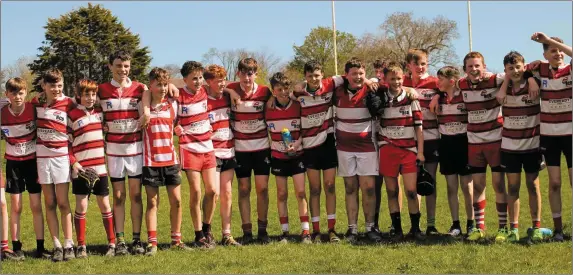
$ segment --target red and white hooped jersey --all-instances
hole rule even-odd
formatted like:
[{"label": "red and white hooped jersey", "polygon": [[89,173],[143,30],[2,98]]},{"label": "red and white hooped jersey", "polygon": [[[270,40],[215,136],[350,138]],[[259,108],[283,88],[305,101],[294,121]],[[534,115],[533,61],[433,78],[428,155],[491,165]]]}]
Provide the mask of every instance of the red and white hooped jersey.
[{"label": "red and white hooped jersey", "polygon": [[72,130],[73,139],[72,146],[72,154],[70,154],[70,164],[77,162],[84,168],[92,168],[101,176],[106,176],[107,172],[105,158],[105,148],[103,132],[103,113],[100,107],[93,108],[92,110],[87,110],[83,105],[79,105],[68,113],[70,126]]},{"label": "red and white hooped jersey", "polygon": [[301,132],[303,140],[303,148],[308,149],[316,147],[324,143],[328,134],[334,133],[334,117],[332,100],[334,89],[344,83],[343,77],[335,76],[334,77],[321,80],[320,87],[312,94],[308,92],[308,85],[305,85],[303,92],[297,93],[294,94],[299,101],[302,109],[301,122]]},{"label": "red and white hooped jersey", "polygon": [[447,136],[462,134],[466,134],[467,130],[468,116],[464,101],[463,100],[463,95],[460,90],[456,90],[451,100],[448,100],[447,95],[441,96],[439,100],[439,113],[438,115],[439,131],[441,135],[449,135]]},{"label": "red and white hooped jersey", "polygon": [[213,145],[216,158],[225,159],[229,159],[235,156],[233,134],[230,125],[230,99],[228,95],[223,94],[218,99],[209,95],[207,101],[208,117],[213,131],[211,138]]},{"label": "red and white hooped jersey", "polygon": [[98,85],[100,102],[104,115],[104,120],[108,128],[105,138],[107,155],[119,157],[126,156],[133,156],[142,154],[142,137],[139,125],[140,109],[140,103],[143,93],[147,88],[144,84],[134,81],[129,80],[127,84],[122,88],[120,84],[113,80],[110,82]]},{"label": "red and white hooped jersey", "polygon": [[407,95],[408,92],[412,93],[415,92],[413,88],[404,87],[402,91],[396,96],[392,96],[386,87],[381,91],[386,93],[386,97],[389,98],[389,102],[385,104],[384,111],[380,124],[381,127],[378,128],[380,137],[379,146],[389,144],[417,153],[416,128],[422,128],[423,118],[420,105],[418,100],[411,100]]},{"label": "red and white hooped jersey", "polygon": [[179,144],[180,148],[190,152],[199,153],[206,153],[214,151],[211,137],[212,133],[207,108],[207,94],[204,87],[200,87],[194,94],[186,86],[180,89],[180,95],[177,100],[178,106],[179,125],[181,125],[183,129],[183,133],[179,138]]},{"label": "red and white hooped jersey", "polygon": [[412,79],[410,76],[405,76],[404,79],[403,86],[406,87],[412,88],[416,91],[418,95],[418,99],[421,110],[423,117],[423,132],[424,140],[435,140],[439,139],[439,130],[437,118],[436,114],[430,112],[429,107],[430,103],[438,88],[437,85],[438,78],[431,76],[427,74],[422,75],[418,83],[414,87]]},{"label": "red and white hooped jersey", "polygon": [[528,93],[529,84],[525,82],[520,87],[518,92],[514,94],[510,85],[507,90],[506,101],[502,107],[503,120],[502,141],[501,147],[502,151],[517,153],[534,152],[539,151],[540,119],[540,101],[539,97],[530,100]]},{"label": "red and white hooped jersey", "polygon": [[36,126],[35,107],[30,103],[25,103],[20,114],[16,115],[11,110],[9,105],[3,107],[0,113],[1,119],[0,125],[1,125],[2,134],[6,141],[4,159],[19,161],[34,159],[36,156]]},{"label": "red and white hooped jersey", "polygon": [[335,89],[334,95],[335,117],[335,133],[337,150],[348,152],[376,152],[375,141],[375,137],[373,134],[373,120],[364,102],[366,96],[369,88],[365,85],[360,89],[353,93],[347,89],[346,84]]},{"label": "red and white hooped jersey", "polygon": [[540,129],[541,135],[548,136],[571,136],[573,131],[572,122],[572,89],[573,78],[571,73],[573,68],[571,63],[560,67],[555,71],[551,69],[549,63],[541,63],[538,72],[535,72],[535,77],[539,79],[541,83],[540,87],[541,101]]},{"label": "red and white hooped jersey", "polygon": [[[301,137],[301,107],[299,102],[291,100],[284,108],[277,106],[273,108],[266,108],[265,113],[265,119],[271,138],[271,156],[280,159],[289,159],[293,158],[287,154],[287,147],[282,137],[282,130],[286,128],[290,131],[293,143],[298,141]],[[302,146],[300,146],[296,152],[296,156],[302,155]],[[269,99],[274,101],[274,98]]]},{"label": "red and white hooped jersey", "polygon": [[37,135],[36,146],[36,157],[39,158],[68,156],[69,152],[68,148],[69,144],[68,133],[68,112],[72,110],[76,105],[71,98],[62,95],[62,96],[54,100],[49,106],[45,103],[40,103],[38,97],[33,98],[31,102],[35,108],[37,117],[36,124],[37,129],[36,130]]},{"label": "red and white hooped jersey", "polygon": [[468,120],[467,131],[469,144],[486,144],[501,141],[502,136],[503,118],[501,111],[501,106],[497,100],[496,96],[503,81],[505,76],[504,74],[495,74],[488,78],[483,80],[475,87],[471,85],[469,79],[463,77],[459,81],[459,87],[462,92],[464,101],[468,114]]},{"label": "red and white hooped jersey", "polygon": [[264,118],[264,111],[267,100],[271,97],[271,93],[268,87],[255,84],[251,94],[246,94],[240,86],[239,82],[227,84],[227,88],[234,90],[240,95],[242,103],[233,105],[231,109],[233,116],[231,124],[235,141],[235,152],[254,152],[264,150],[270,147],[267,128]]},{"label": "red and white hooped jersey", "polygon": [[174,121],[176,120],[178,105],[176,101],[171,99],[164,99],[160,105],[155,108],[150,108],[150,119],[148,127],[143,131],[144,141],[143,166],[150,167],[162,167],[175,165],[179,163],[175,149],[173,138]]}]

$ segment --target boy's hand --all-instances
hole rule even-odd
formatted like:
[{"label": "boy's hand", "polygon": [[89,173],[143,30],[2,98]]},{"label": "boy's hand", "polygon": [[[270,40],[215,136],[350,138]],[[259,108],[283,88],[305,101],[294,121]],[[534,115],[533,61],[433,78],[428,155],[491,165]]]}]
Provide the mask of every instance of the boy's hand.
[{"label": "boy's hand", "polygon": [[275,108],[275,102],[274,97],[272,97],[267,101],[266,106],[268,109],[272,109]]},{"label": "boy's hand", "polygon": [[68,134],[68,141],[71,143],[73,143],[74,139],[72,134]]},{"label": "boy's hand", "polygon": [[230,97],[232,106],[233,105],[237,105],[242,103],[240,95],[234,90],[228,88],[224,88],[224,92],[227,92]]},{"label": "boy's hand", "polygon": [[107,133],[109,130],[109,128],[106,122],[103,126],[103,133]]},{"label": "boy's hand", "polygon": [[538,97],[540,92],[540,88],[539,86],[533,77],[529,77],[531,78],[527,79],[529,85],[528,86],[528,95],[530,99],[534,99]]},{"label": "boy's hand", "polygon": [[85,171],[79,162],[75,162],[72,167],[72,178],[78,178],[78,175],[80,171],[83,172]]},{"label": "boy's hand", "polygon": [[496,100],[500,103],[498,104],[504,105],[504,104],[506,101],[506,93],[507,92],[499,90],[501,91],[498,91],[497,95],[496,96]]},{"label": "boy's hand", "polygon": [[169,89],[168,93],[170,97],[174,98],[178,98],[179,96],[179,90],[174,84],[170,83],[168,89]]},{"label": "boy's hand", "polygon": [[430,102],[429,107],[430,112],[434,114],[438,114],[439,112],[439,102],[440,96],[441,95],[437,94],[433,96]]},{"label": "boy's hand", "polygon": [[174,131],[177,136],[181,136],[184,130],[181,125],[177,125],[174,129]]},{"label": "boy's hand", "polygon": [[531,36],[531,40],[532,40],[539,43],[546,44],[552,39],[548,37],[548,36],[541,32],[536,32]]},{"label": "boy's hand", "polygon": [[417,159],[421,164],[422,166],[425,161],[424,155],[423,152],[418,152],[417,155]]},{"label": "boy's hand", "polygon": [[148,127],[150,120],[150,115],[144,112],[140,117],[139,119],[139,123],[140,129],[146,129]]},{"label": "boy's hand", "polygon": [[533,71],[538,70],[538,68],[542,62],[541,60],[538,60],[534,61],[526,65],[526,70],[529,71]]},{"label": "boy's hand", "polygon": [[407,90],[406,93],[407,97],[411,100],[418,100],[419,96],[417,92],[413,89],[411,90]]},{"label": "boy's hand", "polygon": [[369,89],[370,92],[376,92],[378,90],[379,84],[376,82],[374,82],[368,79],[365,79],[364,83],[366,84]]}]

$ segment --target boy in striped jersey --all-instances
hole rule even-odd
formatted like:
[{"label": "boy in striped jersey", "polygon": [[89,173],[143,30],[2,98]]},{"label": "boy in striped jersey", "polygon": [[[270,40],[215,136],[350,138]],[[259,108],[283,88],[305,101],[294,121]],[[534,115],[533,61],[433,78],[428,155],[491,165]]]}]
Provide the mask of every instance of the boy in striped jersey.
[{"label": "boy in striped jersey", "polygon": [[[46,210],[46,217],[49,231],[54,243],[53,261],[69,260],[75,258],[72,235],[72,220],[68,195],[70,175],[70,163],[68,145],[68,118],[67,113],[75,107],[75,103],[70,98],[63,95],[63,74],[57,69],[52,69],[45,72],[42,77],[42,85],[43,93],[31,100],[37,114],[36,127],[37,137],[36,148],[38,179],[44,195]],[[65,241],[63,249],[59,239],[59,229],[56,208],[60,210],[63,234]]]},{"label": "boy in striped jersey", "polygon": [[[424,157],[425,159],[424,166],[433,178],[436,178],[436,174],[439,157],[438,149],[439,141],[439,133],[436,114],[430,112],[429,105],[431,100],[436,93],[437,89],[437,78],[427,73],[428,63],[428,51],[421,49],[410,49],[407,54],[405,61],[409,74],[405,74],[403,86],[413,88],[419,96],[419,100],[423,117],[424,147]],[[431,236],[437,236],[439,233],[435,226],[436,203],[437,195],[437,190],[433,194],[425,197],[427,216],[427,224],[426,235]],[[419,199],[420,203],[422,199],[420,195]]]},{"label": "boy in striped jersey", "polygon": [[463,99],[463,95],[456,85],[460,77],[460,73],[458,69],[452,66],[446,66],[437,71],[438,79],[437,85],[442,95],[439,99],[438,115],[438,122],[440,135],[439,152],[440,173],[445,176],[447,184],[447,195],[453,223],[448,232],[451,237],[461,237],[462,232],[459,217],[458,185],[461,187],[464,198],[467,221],[466,226],[466,232],[470,232],[474,226],[473,197],[473,185],[468,163],[467,112]]},{"label": "boy in striped jersey", "polygon": [[380,147],[379,154],[379,167],[380,175],[384,176],[388,198],[388,204],[394,232],[392,238],[396,241],[402,239],[403,235],[400,217],[400,211],[398,203],[398,175],[402,174],[407,197],[411,223],[411,227],[408,237],[423,241],[426,237],[419,227],[420,216],[418,197],[416,190],[417,168],[417,162],[424,163],[424,142],[422,130],[422,116],[419,102],[410,95],[416,92],[411,88],[403,87],[403,70],[397,63],[391,63],[384,71],[384,78],[387,85],[378,90],[377,96],[382,99],[383,103],[374,115],[381,115],[379,131],[380,139],[378,143]]},{"label": "boy in striped jersey", "polygon": [[148,127],[143,132],[144,147],[143,158],[142,180],[147,196],[146,223],[148,234],[148,244],[145,255],[150,256],[157,254],[157,214],[159,203],[159,187],[166,186],[170,207],[171,239],[171,247],[184,250],[188,249],[181,240],[181,225],[182,217],[180,185],[181,181],[180,167],[173,141],[174,123],[177,116],[177,101],[165,97],[168,91],[169,75],[166,70],[159,68],[153,68],[149,74],[149,84],[151,94],[150,111],[150,119]]},{"label": "boy in striped jersey", "polygon": [[258,69],[258,62],[252,58],[244,58],[238,62],[237,74],[240,81],[228,84],[227,88],[239,93],[241,102],[232,106],[232,117],[231,124],[235,141],[235,147],[237,166],[235,170],[239,185],[239,208],[241,215],[243,234],[243,244],[253,242],[250,199],[251,187],[251,174],[254,173],[255,181],[255,187],[257,195],[258,239],[261,243],[269,243],[270,239],[267,232],[269,199],[268,198],[268,184],[270,168],[270,147],[267,129],[264,119],[264,112],[265,104],[271,96],[270,88],[255,83]]},{"label": "boy in striped jersey", "polygon": [[4,191],[10,194],[11,204],[10,226],[12,235],[13,253],[8,249],[8,213],[2,215],[4,228],[1,240],[2,258],[24,259],[20,237],[20,219],[22,211],[22,194],[26,189],[29,194],[30,205],[32,212],[34,229],[37,242],[37,248],[35,256],[40,258],[46,255],[44,247],[44,224],[41,201],[41,187],[38,182],[38,176],[36,168],[35,141],[36,137],[35,126],[35,110],[31,103],[26,103],[27,88],[26,83],[22,78],[16,77],[8,80],[5,85],[6,89],[7,106],[2,107],[0,112],[1,120],[2,138],[6,140],[6,149],[4,157],[6,161],[6,181],[1,183],[8,186],[2,186],[2,207],[6,208]]},{"label": "boy in striped jersey", "polygon": [[[521,170],[525,171],[525,178],[529,196],[529,203],[533,226],[531,241],[539,241],[543,238],[540,230],[541,204],[541,197],[538,176],[542,157],[539,148],[539,134],[540,104],[539,97],[533,98],[529,96],[529,84],[524,76],[525,70],[525,61],[522,55],[517,52],[513,51],[505,56],[503,61],[505,69],[505,79],[497,96],[498,101],[502,104],[502,112],[504,121],[502,133],[501,156],[501,165],[505,170],[508,182],[508,197],[510,228],[507,241],[514,242],[519,241],[518,221],[520,208],[519,201],[519,193],[521,182]],[[537,85],[534,89],[540,89]]]},{"label": "boy in striped jersey", "polygon": [[[97,102],[97,94],[98,88],[96,82],[92,80],[84,79],[78,82],[75,87],[76,101],[79,105],[68,113],[69,120],[68,124],[72,131],[72,146],[70,154],[70,163],[72,163],[72,192],[76,197],[76,206],[74,216],[74,223],[78,245],[76,253],[78,258],[83,258],[87,257],[85,234],[86,230],[86,215],[88,204],[88,197],[91,191],[96,196],[96,200],[101,212],[104,227],[108,241],[106,256],[115,256],[115,239],[113,217],[109,201],[109,185],[105,160],[103,129],[103,114],[101,108]],[[93,185],[93,190],[89,190],[87,180],[78,176],[78,171],[84,171],[88,168],[94,169],[99,176],[99,180]]]},{"label": "boy in striped jersey", "polygon": [[530,39],[543,44],[544,57],[549,63],[541,63],[539,69],[534,75],[541,81],[541,87],[540,146],[546,162],[549,179],[549,199],[555,230],[553,239],[557,241],[563,241],[563,236],[561,214],[561,172],[560,165],[562,152],[565,156],[569,174],[569,183],[571,183],[572,161],[572,82],[572,63],[565,64],[563,60],[565,54],[572,57],[572,47],[564,44],[562,40],[556,37],[549,37],[543,33],[535,32]]},{"label": "boy in striped jersey", "polygon": [[241,246],[231,235],[232,194],[232,183],[236,165],[233,134],[230,128],[230,109],[231,105],[229,96],[222,92],[226,84],[226,78],[227,72],[222,66],[216,65],[209,65],[203,74],[204,78],[207,84],[205,87],[208,95],[207,104],[207,109],[209,113],[209,118],[213,133],[211,138],[213,143],[217,165],[216,170],[216,184],[218,183],[220,191],[220,211],[222,226],[222,245]]},{"label": "boy in striped jersey", "polygon": [[113,190],[113,203],[114,223],[117,242],[116,255],[125,255],[129,253],[124,237],[125,209],[126,192],[125,177],[128,177],[129,198],[131,203],[131,217],[133,234],[132,253],[137,254],[144,254],[145,250],[140,240],[140,235],[143,211],[141,191],[142,145],[142,136],[140,126],[140,103],[143,91],[147,89],[144,84],[130,80],[128,76],[131,68],[131,56],[122,50],[110,55],[108,67],[112,73],[112,80],[107,83],[100,84],[98,88],[99,97],[104,116],[106,134],[105,138],[107,163],[108,171]]},{"label": "boy in striped jersey", "polygon": [[[309,231],[309,221],[307,200],[306,196],[304,175],[306,170],[304,165],[302,156],[303,152],[302,144],[303,140],[300,133],[301,123],[301,107],[299,102],[289,98],[291,82],[283,73],[279,72],[273,75],[270,79],[270,83],[273,91],[273,96],[270,100],[275,100],[274,107],[267,107],[265,111],[265,119],[271,139],[271,172],[275,175],[277,187],[277,203],[279,218],[283,233],[281,237],[281,242],[287,242],[289,230],[287,197],[288,199],[288,186],[287,181],[288,177],[292,177],[296,196],[298,204],[298,209],[302,230],[301,237],[302,243],[311,243],[311,239]],[[289,131],[292,138],[292,142],[284,141],[282,133],[285,129]]]}]

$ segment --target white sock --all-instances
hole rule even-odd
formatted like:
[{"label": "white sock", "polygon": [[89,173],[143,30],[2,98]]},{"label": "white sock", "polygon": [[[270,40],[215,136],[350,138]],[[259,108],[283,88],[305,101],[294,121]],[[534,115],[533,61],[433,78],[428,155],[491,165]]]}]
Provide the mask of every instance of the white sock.
[{"label": "white sock", "polygon": [[57,237],[53,237],[54,247],[55,248],[62,248],[62,246],[58,238]]},{"label": "white sock", "polygon": [[352,234],[356,234],[358,233],[357,226],[356,224],[351,224],[349,225],[348,226],[348,227],[351,231]]},{"label": "white sock", "polygon": [[370,232],[374,226],[374,223],[365,223],[366,232]]},{"label": "white sock", "polygon": [[74,243],[72,239],[65,239],[64,246],[66,248],[71,248],[71,247],[73,248],[74,247]]}]

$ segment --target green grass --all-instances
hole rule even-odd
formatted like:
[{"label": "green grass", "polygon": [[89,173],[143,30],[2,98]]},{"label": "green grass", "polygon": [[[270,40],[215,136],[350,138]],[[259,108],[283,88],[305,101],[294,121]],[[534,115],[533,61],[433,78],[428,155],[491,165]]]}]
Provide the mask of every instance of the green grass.
[{"label": "green grass", "polygon": [[[95,199],[91,198],[87,218],[87,235],[89,258],[60,263],[28,258],[23,262],[2,262],[2,273],[529,273],[546,274],[550,273],[571,274],[572,259],[571,240],[563,243],[545,243],[529,246],[522,244],[494,244],[491,240],[497,226],[497,216],[495,208],[493,188],[488,183],[487,192],[486,224],[488,228],[488,241],[477,244],[454,242],[443,239],[421,243],[408,242],[395,245],[390,244],[353,246],[345,242],[338,244],[320,244],[304,245],[293,242],[286,245],[275,243],[263,246],[255,245],[233,248],[219,246],[211,251],[194,251],[190,252],[172,251],[165,249],[170,240],[167,197],[164,188],[160,194],[162,198],[159,211],[158,239],[160,243],[160,251],[155,257],[133,256],[106,258],[101,255],[107,241]],[[443,233],[449,228],[451,221],[443,176],[438,176],[437,228]],[[24,197],[21,239],[28,254],[36,247],[27,194]],[[185,178],[182,185],[183,224],[182,228],[183,240],[189,243],[193,238],[193,230],[188,209],[189,187]],[[571,190],[567,183],[567,170],[563,168],[563,219],[566,236],[571,236]],[[269,234],[276,236],[281,233],[276,207],[276,189],[272,175],[269,185],[270,207],[269,211]],[[344,187],[342,178],[337,178],[337,230],[340,234],[346,231],[346,213],[344,203]],[[542,226],[553,228],[547,193],[547,172],[543,171],[540,175],[543,205],[542,210]],[[526,187],[522,186],[521,193],[520,233],[524,236],[530,224]],[[300,228],[294,193],[290,189],[289,198],[289,217],[292,233],[296,234]],[[234,182],[232,231],[236,238],[242,235],[236,195],[236,182]],[[381,228],[386,232],[390,222],[384,189],[381,213]],[[220,239],[220,219],[217,213],[212,224],[216,239]],[[407,230],[410,226],[406,202],[402,213],[403,227]],[[251,200],[252,220],[256,221],[256,198],[253,190]],[[127,239],[131,239],[131,222],[128,217],[125,230]],[[321,226],[324,232],[326,226],[326,215],[323,210],[321,217]],[[425,228],[425,208],[423,203],[421,227]],[[464,227],[465,213],[461,204],[460,218]],[[359,216],[360,231],[364,230],[363,216]],[[72,210],[76,202],[70,192]],[[145,224],[143,226],[142,238],[146,238]],[[46,246],[51,249],[51,243],[47,237]],[[321,207],[324,209],[324,194]],[[45,235],[49,236],[46,224]],[[460,194],[461,203],[464,197]]]}]

